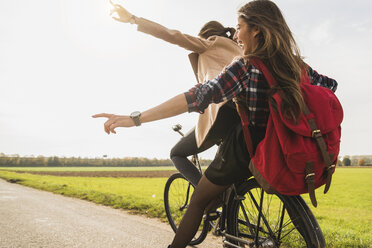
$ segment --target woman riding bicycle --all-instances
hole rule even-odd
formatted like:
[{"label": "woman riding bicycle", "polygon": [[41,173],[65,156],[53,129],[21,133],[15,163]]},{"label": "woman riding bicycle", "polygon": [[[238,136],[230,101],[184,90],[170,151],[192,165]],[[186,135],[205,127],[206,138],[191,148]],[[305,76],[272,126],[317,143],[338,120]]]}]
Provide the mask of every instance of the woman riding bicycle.
[{"label": "woman riding bicycle", "polygon": [[[162,119],[180,114],[189,111],[202,112],[210,103],[217,103],[235,98],[238,102],[245,103],[250,122],[248,129],[251,135],[254,147],[264,138],[269,112],[272,91],[280,91],[285,113],[291,118],[296,120],[302,111],[302,97],[299,85],[302,69],[306,68],[312,84],[329,88],[335,92],[338,83],[334,80],[320,75],[303,62],[292,34],[283,17],[279,8],[269,0],[254,0],[243,6],[238,12],[237,36],[238,42],[242,45],[245,56],[229,65],[218,77],[203,84],[198,84],[187,92],[179,95],[156,107],[144,112],[135,121],[129,116],[122,116],[110,114],[98,114],[93,117],[104,117],[108,118],[104,125],[106,133],[115,133],[115,127],[134,127],[134,121],[147,122]],[[236,180],[236,175],[246,173],[249,164],[241,167],[230,168],[230,164],[222,163],[214,168],[209,167],[197,185],[189,206],[179,226],[171,247],[186,247],[195,234],[202,218],[205,207],[217,196]],[[249,63],[250,57],[257,57],[263,61],[277,81],[277,86],[271,90],[263,74]],[[239,138],[243,135],[238,126],[236,131],[237,140],[245,146],[244,138]],[[207,173],[210,168],[212,173]],[[242,153],[249,157],[250,156],[246,153]]]},{"label": "woman riding bicycle", "polygon": [[[111,12],[115,20],[125,23],[129,23],[136,24],[139,31],[146,33],[170,43],[175,44],[193,53],[189,55],[197,80],[201,83],[214,78],[220,73],[223,68],[231,63],[235,57],[242,55],[242,50],[234,39],[235,29],[225,27],[217,21],[211,21],[206,23],[201,29],[197,37],[184,34],[179,31],[169,29],[159,24],[144,18],[137,17],[133,15],[119,4],[112,4],[113,8]],[[226,101],[219,104],[209,106],[199,117],[197,126],[188,132],[171,150],[170,157],[176,168],[196,187],[201,177],[201,175],[197,168],[187,159],[188,156],[205,151],[225,138],[227,131],[233,125],[240,122],[239,117],[235,109],[228,107],[234,104],[230,104],[225,105]]]}]

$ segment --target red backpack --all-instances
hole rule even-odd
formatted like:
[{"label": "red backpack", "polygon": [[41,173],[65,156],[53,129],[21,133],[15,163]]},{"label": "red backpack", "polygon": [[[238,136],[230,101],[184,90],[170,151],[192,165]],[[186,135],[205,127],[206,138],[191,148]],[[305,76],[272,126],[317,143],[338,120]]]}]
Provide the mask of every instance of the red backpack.
[{"label": "red backpack", "polygon": [[[278,93],[274,94],[273,97],[278,105],[275,111],[270,105],[270,112],[265,137],[258,145],[255,152],[252,157],[252,143],[248,128],[244,128],[244,134],[248,149],[251,155],[251,161],[249,167],[256,179],[267,193],[278,193],[286,195],[298,195],[304,193],[309,193],[312,204],[316,207],[315,189],[325,184],[324,194],[328,191],[336,164],[339,152],[341,129],[340,125],[343,118],[343,111],[340,103],[332,91],[326,88],[310,84],[308,76],[305,72],[302,77],[300,85],[305,104],[305,108],[299,119],[297,124],[293,121],[285,118],[281,110],[281,99]],[[255,67],[262,72],[271,88],[276,84],[276,80],[272,76],[265,65],[257,58],[251,58],[250,63]],[[242,106],[238,105],[240,115],[242,119],[245,119],[244,123],[247,123],[248,117],[244,111],[240,111]]]}]

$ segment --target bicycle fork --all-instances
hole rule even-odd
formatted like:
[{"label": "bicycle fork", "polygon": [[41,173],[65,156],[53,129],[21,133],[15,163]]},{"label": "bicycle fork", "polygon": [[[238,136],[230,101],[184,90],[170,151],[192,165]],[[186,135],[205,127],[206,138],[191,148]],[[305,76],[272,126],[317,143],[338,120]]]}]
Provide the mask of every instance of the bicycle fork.
[{"label": "bicycle fork", "polygon": [[[241,244],[251,245],[249,244],[251,243],[247,241],[238,237],[226,233],[225,225],[224,224],[226,223],[223,223],[220,233],[223,237],[223,246],[226,247],[241,248],[245,248],[245,246],[242,246],[231,243],[230,241],[235,241]],[[235,194],[234,196],[234,200],[240,202],[241,206],[244,209],[243,205],[241,203],[245,198],[245,197],[238,194],[234,185],[231,190],[230,194]],[[221,216],[221,220],[225,219],[227,217],[226,214],[224,212],[225,216]],[[248,219],[248,216],[246,216],[246,212],[244,211],[243,211],[245,215],[246,219]],[[227,199],[227,200],[231,197],[225,195],[225,196]],[[223,207],[226,207],[227,203],[226,205],[226,200],[224,204],[225,206]]]}]

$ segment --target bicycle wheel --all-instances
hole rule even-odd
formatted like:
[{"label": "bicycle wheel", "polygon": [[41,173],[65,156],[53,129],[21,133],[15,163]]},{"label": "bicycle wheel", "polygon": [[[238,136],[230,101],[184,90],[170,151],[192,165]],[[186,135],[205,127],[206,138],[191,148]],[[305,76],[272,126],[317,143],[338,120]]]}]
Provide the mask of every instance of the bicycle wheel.
[{"label": "bicycle wheel", "polygon": [[[237,189],[238,195],[243,196],[244,199],[235,199],[231,201],[227,223],[227,232],[232,235],[242,239],[245,241],[236,241],[231,243],[244,247],[244,244],[250,247],[288,247],[292,248],[297,247],[325,247],[325,240],[322,232],[314,216],[308,206],[300,196],[290,196],[270,194],[265,194],[254,178],[244,183]],[[261,214],[259,210],[261,208]]]},{"label": "bicycle wheel", "polygon": [[[164,193],[164,198],[165,210],[169,223],[175,233],[177,231],[179,224],[183,216],[186,211],[190,201],[194,188],[191,183],[188,182],[181,173],[177,173],[170,176],[166,183]],[[209,230],[209,224],[203,220],[202,223],[193,239],[189,244],[194,245],[200,244],[206,237]]]}]

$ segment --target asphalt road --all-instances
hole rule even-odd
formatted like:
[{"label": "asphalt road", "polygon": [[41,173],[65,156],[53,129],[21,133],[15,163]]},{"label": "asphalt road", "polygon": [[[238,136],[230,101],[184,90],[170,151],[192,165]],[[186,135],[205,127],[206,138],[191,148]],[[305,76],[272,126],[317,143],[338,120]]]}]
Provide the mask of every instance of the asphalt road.
[{"label": "asphalt road", "polygon": [[[173,232],[167,223],[163,223],[158,220],[130,214],[126,211],[114,209],[78,199],[71,198],[10,183],[0,179],[0,247],[51,247],[55,248],[64,247],[109,247],[148,248],[167,247],[173,237]],[[209,237],[198,248],[222,247],[220,239],[215,237]]]}]

